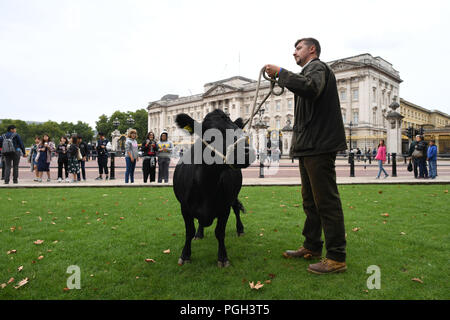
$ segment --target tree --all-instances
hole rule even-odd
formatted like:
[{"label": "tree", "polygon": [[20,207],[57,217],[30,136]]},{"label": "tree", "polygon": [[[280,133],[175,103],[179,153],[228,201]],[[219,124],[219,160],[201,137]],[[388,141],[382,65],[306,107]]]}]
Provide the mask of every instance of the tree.
[{"label": "tree", "polygon": [[135,123],[132,127],[137,131],[138,136],[138,140],[144,139],[147,133],[148,114],[145,109],[140,109],[134,112],[130,111],[124,112],[116,111],[109,117],[104,114],[100,116],[98,121],[96,121],[96,128],[98,132],[103,132],[107,138],[110,138],[112,132],[115,128],[113,124],[116,118],[120,123],[118,129],[122,134],[126,133],[129,127],[130,127],[127,121],[130,115],[134,119]]}]

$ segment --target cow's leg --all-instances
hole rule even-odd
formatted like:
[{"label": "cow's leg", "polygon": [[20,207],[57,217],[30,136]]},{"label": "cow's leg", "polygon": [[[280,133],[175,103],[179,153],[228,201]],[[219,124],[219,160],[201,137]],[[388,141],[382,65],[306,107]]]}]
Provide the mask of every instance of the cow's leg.
[{"label": "cow's leg", "polygon": [[182,265],[186,263],[190,263],[191,249],[191,242],[195,234],[195,230],[194,219],[189,213],[182,209],[183,213],[183,217],[185,222],[186,236],[184,248],[183,248],[181,256],[178,261],[178,265]]},{"label": "cow's leg", "polygon": [[218,218],[217,227],[216,225],[215,234],[218,241],[218,266],[221,267],[227,267],[231,264],[230,263],[227,257],[227,253],[226,251],[224,239],[225,239],[225,231],[230,209],[228,209],[227,213],[224,215]]},{"label": "cow's leg", "polygon": [[197,233],[195,235],[194,240],[201,239],[205,238],[204,237],[204,228],[199,222],[198,230],[197,228]]},{"label": "cow's leg", "polygon": [[242,209],[243,213],[245,209],[243,207],[241,203],[237,200],[236,201],[232,207],[236,217],[236,229],[238,237],[244,235],[244,227],[240,218],[240,212]]}]

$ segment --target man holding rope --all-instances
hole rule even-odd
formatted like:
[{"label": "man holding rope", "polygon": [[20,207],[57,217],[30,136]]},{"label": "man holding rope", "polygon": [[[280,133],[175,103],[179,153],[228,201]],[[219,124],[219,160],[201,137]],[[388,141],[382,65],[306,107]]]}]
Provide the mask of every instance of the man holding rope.
[{"label": "man holding rope", "polygon": [[289,156],[299,159],[302,189],[303,207],[306,217],[303,232],[305,239],[303,246],[296,250],[286,250],[283,254],[286,258],[295,257],[307,259],[321,258],[323,243],[321,236],[323,228],[327,253],[325,258],[317,263],[309,265],[308,271],[317,274],[326,274],[346,271],[346,244],[343,212],[336,182],[335,161],[337,152],[347,149],[346,140],[335,77],[328,65],[319,60],[321,50],[319,42],[312,38],[304,38],[296,41],[294,55],[297,64],[303,68],[299,75],[274,65],[266,65],[265,70],[270,77],[278,80],[280,87],[285,87],[295,94],[295,113],[292,144]]}]

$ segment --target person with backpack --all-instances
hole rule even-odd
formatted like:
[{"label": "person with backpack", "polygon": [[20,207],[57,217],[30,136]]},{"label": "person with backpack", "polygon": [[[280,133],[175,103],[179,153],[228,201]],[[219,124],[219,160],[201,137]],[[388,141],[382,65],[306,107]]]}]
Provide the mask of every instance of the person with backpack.
[{"label": "person with backpack", "polygon": [[11,125],[7,127],[7,132],[0,137],[0,143],[2,150],[1,152],[4,159],[5,163],[4,184],[9,184],[11,172],[11,166],[13,169],[13,183],[17,185],[18,181],[19,165],[21,153],[26,159],[26,154],[24,145],[19,135],[17,134],[15,125]]},{"label": "person with backpack", "polygon": [[420,135],[416,136],[416,142],[417,142],[414,146],[414,148],[412,154],[411,154],[417,164],[417,166],[419,170],[418,178],[421,179],[427,179],[428,177],[428,171],[426,167],[426,166],[427,144],[425,143],[423,135]]}]

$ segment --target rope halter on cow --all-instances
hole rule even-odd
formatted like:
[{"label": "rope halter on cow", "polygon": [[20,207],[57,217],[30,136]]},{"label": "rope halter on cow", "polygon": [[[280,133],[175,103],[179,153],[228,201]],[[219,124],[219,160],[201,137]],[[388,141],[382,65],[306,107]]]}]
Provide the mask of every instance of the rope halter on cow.
[{"label": "rope halter on cow", "polygon": [[[266,67],[263,67],[260,72],[256,87],[256,88],[251,115],[248,120],[244,124],[243,130],[248,123],[248,128],[251,129],[253,118],[259,111],[264,102],[268,99],[271,94],[278,96],[282,95],[284,92],[284,88],[279,86],[277,80],[273,78],[267,76],[265,72]],[[225,155],[216,149],[203,139],[201,139],[204,145],[216,154],[223,159],[224,163],[230,165],[230,167],[234,168],[227,159],[232,155],[235,147],[240,143],[245,140],[249,144],[249,137],[248,133],[246,133],[234,143],[227,147],[227,150]],[[264,77],[269,83],[269,91],[264,97],[257,107],[256,106],[261,83],[261,78]],[[281,89],[278,90],[274,90],[276,85]]]}]

